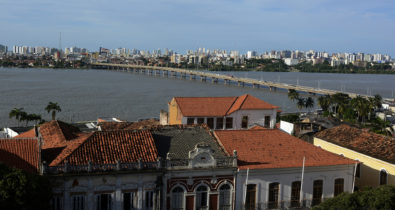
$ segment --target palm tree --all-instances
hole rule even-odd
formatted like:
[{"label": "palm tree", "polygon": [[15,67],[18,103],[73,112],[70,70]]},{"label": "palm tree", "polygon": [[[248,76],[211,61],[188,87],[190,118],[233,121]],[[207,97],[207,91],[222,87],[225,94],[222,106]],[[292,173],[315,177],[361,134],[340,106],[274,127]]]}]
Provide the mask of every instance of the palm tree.
[{"label": "palm tree", "polygon": [[41,115],[33,114],[29,114],[28,117],[29,121],[34,121],[36,125],[39,121],[40,123],[42,119]]},{"label": "palm tree", "polygon": [[303,108],[304,108],[306,103],[306,99],[304,98],[298,98],[297,101],[298,99],[297,104],[297,106],[299,110],[299,111]]},{"label": "palm tree", "polygon": [[52,112],[52,120],[55,120],[56,116],[56,112],[60,112],[61,110],[60,105],[59,107],[58,103],[49,102],[49,103],[45,109],[48,113]]},{"label": "palm tree", "polygon": [[330,96],[328,95],[324,95],[326,96],[319,96],[318,99],[318,103],[320,107],[321,107],[324,112],[329,110],[329,108],[331,104]]},{"label": "palm tree", "polygon": [[382,99],[381,95],[377,94],[375,95],[374,96],[373,101],[374,107],[378,109],[382,107]]},{"label": "palm tree", "polygon": [[15,108],[11,110],[9,114],[9,118],[12,119],[10,118],[14,118],[18,121],[18,125],[19,127],[19,122],[23,121],[21,119],[21,117],[25,114],[27,113],[23,111],[25,110],[22,108]]},{"label": "palm tree", "polygon": [[315,103],[312,97],[307,97],[309,98],[305,99],[305,108],[307,108],[310,112],[310,108],[313,108]]},{"label": "palm tree", "polygon": [[299,93],[294,89],[289,89],[288,96],[288,98],[292,101],[298,100],[299,98]]}]

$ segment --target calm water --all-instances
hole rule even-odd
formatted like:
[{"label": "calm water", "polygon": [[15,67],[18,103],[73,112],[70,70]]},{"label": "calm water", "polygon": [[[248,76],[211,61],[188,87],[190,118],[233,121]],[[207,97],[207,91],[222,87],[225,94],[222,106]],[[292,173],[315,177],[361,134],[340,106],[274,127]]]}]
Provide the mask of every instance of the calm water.
[{"label": "calm water", "polygon": [[[8,119],[8,114],[11,109],[23,107],[27,112],[41,114],[45,119],[50,119],[50,115],[43,110],[49,101],[58,102],[63,110],[58,115],[59,119],[67,121],[75,121],[94,120],[98,117],[118,117],[125,120],[135,120],[145,118],[158,117],[161,109],[167,110],[167,104],[173,96],[237,96],[247,93],[279,106],[285,112],[297,112],[296,104],[288,100],[286,91],[271,92],[266,89],[260,89],[244,88],[219,84],[203,83],[199,81],[193,81],[150,76],[133,73],[104,71],[100,70],[63,70],[41,69],[20,69],[0,68],[0,127],[9,126],[17,126],[17,121]],[[395,75],[356,75],[334,74],[288,73],[230,72],[236,76],[244,76],[267,80],[295,83],[298,77],[300,85],[304,82],[314,84],[320,81],[321,88],[339,87],[338,82],[345,82],[347,91],[354,87],[366,91],[366,87],[371,88],[372,94],[379,93],[386,97],[390,97],[392,93],[386,90],[395,90]]]}]

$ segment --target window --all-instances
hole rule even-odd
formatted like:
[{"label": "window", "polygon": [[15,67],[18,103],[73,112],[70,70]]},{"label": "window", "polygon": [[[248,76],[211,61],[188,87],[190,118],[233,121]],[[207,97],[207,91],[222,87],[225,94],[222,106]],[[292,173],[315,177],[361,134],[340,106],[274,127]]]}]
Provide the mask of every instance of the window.
[{"label": "window", "polygon": [[227,117],[226,120],[226,129],[230,129],[233,128],[233,118],[229,117]]},{"label": "window", "polygon": [[216,129],[223,129],[223,123],[224,119],[222,118],[216,118]]},{"label": "window", "polygon": [[344,192],[344,179],[340,178],[339,179],[335,179],[334,190],[334,196],[336,196]]},{"label": "window", "polygon": [[231,187],[227,184],[224,185],[222,185],[219,190],[219,210],[231,210],[232,208]]},{"label": "window", "polygon": [[197,124],[203,124],[204,122],[204,118],[197,118]]},{"label": "window", "polygon": [[207,118],[207,124],[210,129],[214,129],[214,118]]},{"label": "window", "polygon": [[271,119],[270,116],[265,116],[264,121],[264,127],[266,128],[270,128],[270,123]]},{"label": "window", "polygon": [[194,124],[194,120],[196,119],[193,118],[187,118],[187,125],[193,125]]},{"label": "window", "polygon": [[356,169],[355,177],[360,178],[360,170],[361,172],[360,165],[362,163],[358,163]]},{"label": "window", "polygon": [[273,209],[278,208],[278,201],[279,187],[279,183],[273,183],[269,184],[269,196],[268,207],[269,209]]},{"label": "window", "polygon": [[138,206],[138,195],[137,191],[132,191],[134,192],[127,192],[123,193],[123,209],[126,210],[137,210]]},{"label": "window", "polygon": [[196,191],[196,210],[208,210],[208,190],[206,186],[199,186]]},{"label": "window", "polygon": [[254,184],[248,184],[247,187],[246,199],[245,206],[246,204],[245,209],[248,210],[255,210],[255,206],[256,192],[256,185]]},{"label": "window", "polygon": [[96,195],[97,207],[96,209],[99,210],[112,210],[112,194],[108,193],[104,193],[106,194],[98,194]]},{"label": "window", "polygon": [[72,209],[75,210],[84,210],[85,196],[83,195],[73,195],[71,196],[72,204]]},{"label": "window", "polygon": [[296,182],[292,182],[291,195],[291,207],[300,207],[300,198],[301,182],[299,181],[294,181]]},{"label": "window", "polygon": [[154,193],[153,191],[146,191],[145,194],[145,209],[153,209]]},{"label": "window", "polygon": [[387,183],[387,173],[383,168],[380,172],[380,185],[386,185]]},{"label": "window", "polygon": [[248,128],[248,116],[244,116],[242,117],[241,128]]},{"label": "window", "polygon": [[323,191],[323,181],[321,180],[315,180],[313,183],[313,195],[312,206],[314,206],[320,204],[321,202],[322,195]]},{"label": "window", "polygon": [[184,192],[183,188],[179,187],[177,187],[172,190],[171,199],[171,210],[183,210],[184,208]]},{"label": "window", "polygon": [[54,196],[53,196],[50,202],[51,206],[51,209],[54,210],[63,210],[63,196],[61,195],[56,195]]}]

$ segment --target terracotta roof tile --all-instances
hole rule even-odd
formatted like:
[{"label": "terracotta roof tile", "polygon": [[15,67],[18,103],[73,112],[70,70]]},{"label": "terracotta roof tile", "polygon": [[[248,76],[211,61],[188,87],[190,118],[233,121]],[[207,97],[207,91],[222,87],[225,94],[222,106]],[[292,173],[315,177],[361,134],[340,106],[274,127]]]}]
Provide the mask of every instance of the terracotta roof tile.
[{"label": "terracotta roof tile", "polygon": [[142,131],[130,131],[121,130],[117,131],[108,131],[96,132],[86,138],[82,137],[79,139],[73,140],[74,144],[67,146],[57,158],[50,164],[51,166],[58,165],[63,165],[66,159],[71,165],[85,165],[90,161],[94,164],[115,164],[118,160],[122,162],[137,162],[139,158],[144,162],[153,162],[157,160],[158,154],[153,138],[150,132],[146,130]]},{"label": "terracotta roof tile", "polygon": [[367,155],[373,157],[395,164],[395,139],[391,137],[388,137],[373,133],[347,125],[343,124],[329,129],[324,130],[316,134],[315,137],[319,138],[324,140],[350,149]]},{"label": "terracotta roof tile", "polygon": [[302,167],[303,157],[306,157],[305,166],[318,166],[337,165],[354,164],[354,161],[326,151],[281,131],[276,129],[267,129],[265,130],[231,130],[215,131],[215,134],[218,138],[229,154],[233,154],[233,150],[237,150],[239,168],[244,169],[286,168],[293,167]]},{"label": "terracotta roof tile", "polygon": [[35,138],[35,130],[33,129],[30,130],[25,132],[18,135],[12,138],[18,139],[19,138]]},{"label": "terracotta roof tile", "polygon": [[137,122],[103,122],[99,123],[99,127],[100,126],[102,131],[119,130],[136,130],[145,128],[149,128],[155,126],[160,125],[159,121],[158,120],[150,119],[149,120],[145,120]]},{"label": "terracotta roof tile", "polygon": [[178,105],[183,115],[187,117],[212,116],[225,116],[230,114],[238,110],[266,109],[277,109],[278,107],[270,104],[262,100],[247,94],[237,97],[176,97],[174,98]]},{"label": "terracotta roof tile", "polygon": [[51,121],[41,125],[39,131],[44,141],[42,147],[43,149],[59,147],[63,147],[66,146],[67,142],[68,141],[73,139],[79,137],[80,132],[78,128],[60,121]]},{"label": "terracotta roof tile", "polygon": [[239,96],[228,112],[227,115],[228,115],[238,110],[247,110],[272,109],[276,109],[280,107],[276,106],[275,106],[264,101],[253,96],[247,94],[245,95]]},{"label": "terracotta roof tile", "polygon": [[38,139],[0,139],[0,162],[1,162],[8,166],[18,168],[30,172],[38,172],[38,166],[39,168],[38,160],[39,162],[38,154],[39,156],[38,149]]}]

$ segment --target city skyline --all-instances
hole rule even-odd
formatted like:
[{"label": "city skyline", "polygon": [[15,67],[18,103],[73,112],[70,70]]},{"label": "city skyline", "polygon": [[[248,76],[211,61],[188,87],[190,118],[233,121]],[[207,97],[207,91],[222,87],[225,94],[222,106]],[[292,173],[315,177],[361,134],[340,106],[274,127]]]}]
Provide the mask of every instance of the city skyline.
[{"label": "city skyline", "polygon": [[351,1],[312,1],[308,0],[295,2],[290,0],[282,1],[280,6],[278,1],[270,0],[256,1],[252,0],[244,1],[201,1],[191,0],[187,1],[171,0],[149,1],[113,1],[109,3],[102,1],[81,1],[55,2],[46,0],[24,1],[17,2],[7,0],[0,2],[3,9],[0,18],[2,39],[0,43],[10,47],[14,45],[43,46],[59,47],[59,33],[62,32],[62,47],[79,46],[94,50],[101,46],[112,49],[120,47],[143,49],[169,48],[181,53],[189,49],[195,49],[199,48],[237,50],[244,52],[251,50],[261,52],[269,50],[299,50],[306,51],[312,49],[317,51],[336,52],[356,52],[388,54],[395,58],[395,20],[395,15],[391,13],[395,8],[395,3],[390,1],[358,1],[358,5]]}]

